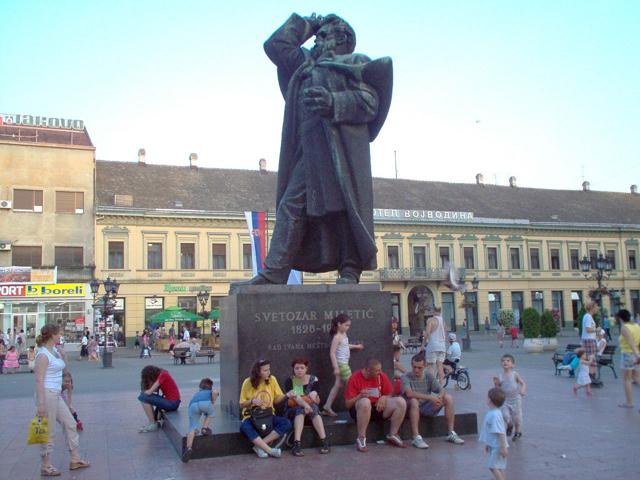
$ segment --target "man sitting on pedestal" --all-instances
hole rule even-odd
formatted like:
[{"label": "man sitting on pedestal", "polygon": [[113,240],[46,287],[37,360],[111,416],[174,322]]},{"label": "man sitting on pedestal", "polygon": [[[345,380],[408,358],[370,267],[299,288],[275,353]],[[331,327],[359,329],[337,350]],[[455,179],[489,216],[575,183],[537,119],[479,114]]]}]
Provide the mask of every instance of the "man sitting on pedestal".
[{"label": "man sitting on pedestal", "polygon": [[366,437],[366,431],[371,419],[378,420],[385,420],[389,419],[391,423],[389,433],[386,438],[389,444],[402,448],[406,447],[399,436],[399,431],[406,412],[406,401],[401,397],[392,397],[392,385],[388,377],[383,371],[379,360],[371,358],[367,362],[366,367],[350,376],[345,389],[345,405],[352,417],[357,423],[358,436],[356,444],[358,452],[367,452]]},{"label": "man sitting on pedestal", "polygon": [[463,444],[464,440],[459,437],[454,430],[455,409],[453,397],[443,390],[436,378],[430,372],[425,371],[426,365],[424,354],[420,353],[412,358],[411,363],[412,371],[404,375],[401,380],[401,388],[402,394],[407,400],[407,407],[413,438],[412,444],[417,448],[429,448],[419,433],[419,424],[420,416],[437,416],[440,410],[444,407],[444,414],[447,422],[448,434],[447,441],[456,444]]}]

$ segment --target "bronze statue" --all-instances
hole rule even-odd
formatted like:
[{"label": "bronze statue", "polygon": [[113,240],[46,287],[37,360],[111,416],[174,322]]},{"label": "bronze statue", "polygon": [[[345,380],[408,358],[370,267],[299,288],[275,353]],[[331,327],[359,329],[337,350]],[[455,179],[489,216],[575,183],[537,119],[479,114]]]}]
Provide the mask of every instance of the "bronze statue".
[{"label": "bronze statue", "polygon": [[[277,67],[278,81],[285,100],[285,106],[278,174],[276,221],[270,248],[263,271],[251,280],[231,285],[286,284],[291,269],[316,273],[338,270],[340,276],[336,283],[358,283],[362,271],[376,269],[376,251],[373,227],[373,203],[369,143],[375,139],[385,120],[390,105],[392,86],[392,62],[388,57],[372,61],[364,55],[355,53],[355,33],[348,23],[336,15],[302,17],[294,13],[264,44],[266,54]],[[315,44],[311,51],[301,46],[314,35]]]}]

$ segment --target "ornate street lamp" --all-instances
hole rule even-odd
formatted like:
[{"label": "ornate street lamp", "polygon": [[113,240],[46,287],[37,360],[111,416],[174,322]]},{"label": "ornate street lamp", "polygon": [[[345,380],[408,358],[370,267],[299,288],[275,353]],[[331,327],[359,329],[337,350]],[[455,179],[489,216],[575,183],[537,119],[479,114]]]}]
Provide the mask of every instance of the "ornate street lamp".
[{"label": "ornate street lamp", "polygon": [[592,279],[596,280],[598,286],[597,291],[590,294],[591,298],[594,300],[602,307],[602,295],[610,295],[611,291],[603,284],[603,280],[608,280],[613,267],[610,259],[599,253],[593,265],[590,259],[586,256],[579,262],[582,272],[586,279]]},{"label": "ornate street lamp", "polygon": [[[201,314],[204,319],[206,319],[208,315],[205,309],[206,306],[209,301],[209,297],[210,297],[209,293],[203,290],[202,290],[197,293],[197,298],[201,306],[202,311]],[[202,338],[204,338],[204,329],[205,321],[203,320],[202,328],[201,335],[202,333]]]},{"label": "ornate street lamp", "polygon": [[[471,351],[470,339],[469,324],[470,319],[466,317],[465,326],[465,336],[463,339],[463,351]],[[463,305],[465,309],[468,308],[474,308],[476,304],[472,301],[469,300],[467,291],[463,292],[464,298]],[[475,275],[471,281],[472,290],[477,292],[480,283],[479,279]]]},{"label": "ornate street lamp", "polygon": [[112,368],[112,352],[113,338],[109,339],[112,333],[107,325],[108,318],[113,314],[116,299],[120,284],[114,279],[108,277],[103,282],[105,293],[98,299],[100,287],[100,281],[94,278],[90,283],[90,287],[93,297],[94,309],[99,306],[101,313],[98,328],[101,332],[99,339],[100,346],[103,346],[102,354],[103,368]]}]

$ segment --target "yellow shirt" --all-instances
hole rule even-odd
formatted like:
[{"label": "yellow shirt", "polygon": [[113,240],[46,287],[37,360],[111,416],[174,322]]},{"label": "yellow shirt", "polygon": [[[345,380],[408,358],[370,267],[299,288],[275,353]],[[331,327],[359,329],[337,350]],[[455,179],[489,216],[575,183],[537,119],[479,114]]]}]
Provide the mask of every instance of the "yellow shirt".
[{"label": "yellow shirt", "polygon": [[[267,385],[262,379],[256,389],[252,386],[250,378],[245,379],[242,385],[240,396],[240,403],[248,402],[254,398],[258,398],[263,401],[263,408],[273,408],[274,399],[284,395],[275,377],[271,375]],[[242,414],[243,419],[250,417],[249,409],[244,408]]]},{"label": "yellow shirt", "polygon": [[[623,324],[623,328],[627,328],[631,334],[631,336],[637,348],[640,344],[640,325],[636,324],[633,321]],[[621,333],[619,341],[620,347],[622,352],[627,353],[632,353],[633,351],[631,347],[628,343],[624,336]]]}]

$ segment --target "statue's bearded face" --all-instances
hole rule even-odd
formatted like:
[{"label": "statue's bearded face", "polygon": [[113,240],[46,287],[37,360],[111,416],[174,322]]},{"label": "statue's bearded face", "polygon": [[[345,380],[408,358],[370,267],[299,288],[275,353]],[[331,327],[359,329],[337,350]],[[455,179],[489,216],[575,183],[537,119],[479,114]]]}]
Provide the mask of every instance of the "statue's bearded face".
[{"label": "statue's bearded face", "polygon": [[329,24],[321,27],[316,34],[315,39],[315,44],[311,51],[312,56],[317,59],[324,54],[328,53],[339,54],[347,53],[345,45],[346,45],[346,36],[342,31]]}]

